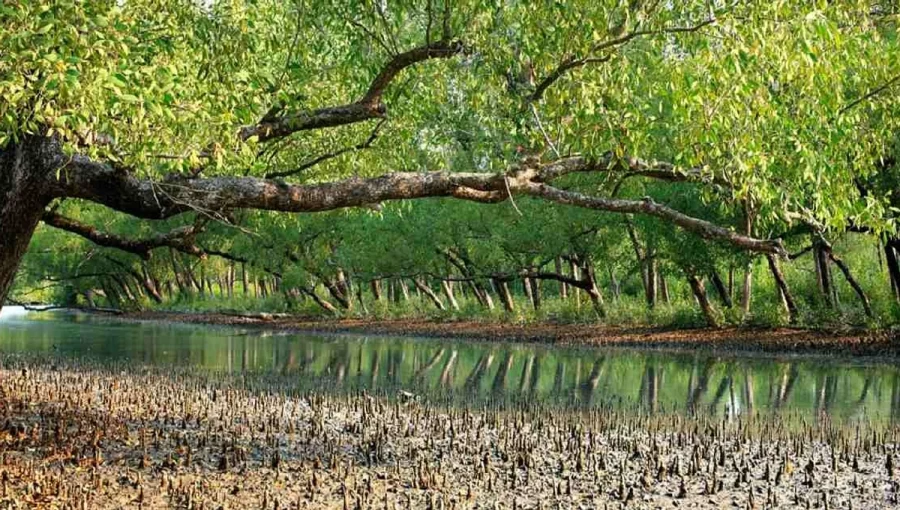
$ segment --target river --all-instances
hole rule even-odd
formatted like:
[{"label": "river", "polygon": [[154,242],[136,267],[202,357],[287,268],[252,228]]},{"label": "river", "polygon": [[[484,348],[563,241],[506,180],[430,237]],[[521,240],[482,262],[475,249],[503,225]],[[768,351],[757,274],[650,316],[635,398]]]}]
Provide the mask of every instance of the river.
[{"label": "river", "polygon": [[355,335],[273,334],[258,330],[158,322],[139,322],[65,311],[29,313],[18,307],[4,307],[0,319],[0,350],[6,356],[29,355],[74,358],[133,366],[149,365],[239,375],[282,378],[299,391],[353,392],[366,391],[453,404],[500,405],[525,402],[551,406],[628,408],[657,412],[709,412],[729,416],[751,413],[781,413],[802,419],[826,416],[836,420],[900,421],[900,368],[891,364],[857,360],[784,356],[779,358],[554,346],[495,342],[454,341]]}]

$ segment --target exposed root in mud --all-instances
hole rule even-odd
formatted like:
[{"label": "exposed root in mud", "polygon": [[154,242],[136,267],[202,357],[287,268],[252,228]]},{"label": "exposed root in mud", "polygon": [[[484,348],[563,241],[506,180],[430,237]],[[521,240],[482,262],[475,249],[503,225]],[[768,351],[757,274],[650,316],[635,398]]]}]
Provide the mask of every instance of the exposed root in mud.
[{"label": "exposed root in mud", "polygon": [[186,369],[165,369],[6,357],[0,361],[0,507],[129,508],[457,508],[549,509],[554,508],[886,508],[900,503],[900,429],[892,426],[787,420],[782,417],[748,417],[729,420],[701,415],[690,417],[605,410],[565,410],[535,407],[465,409],[436,406],[409,396],[296,394],[289,378],[206,374]]}]

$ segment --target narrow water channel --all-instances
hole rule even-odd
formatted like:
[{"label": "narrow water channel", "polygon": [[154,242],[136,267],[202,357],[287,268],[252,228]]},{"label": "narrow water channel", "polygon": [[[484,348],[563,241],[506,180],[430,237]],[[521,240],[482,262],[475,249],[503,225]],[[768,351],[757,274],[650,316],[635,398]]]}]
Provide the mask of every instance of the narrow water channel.
[{"label": "narrow water channel", "polygon": [[900,421],[900,368],[893,364],[824,358],[768,358],[626,350],[609,350],[541,345],[360,336],[356,335],[269,334],[256,330],[151,322],[128,322],[86,314],[63,312],[27,313],[14,307],[6,307],[0,320],[0,351],[6,355],[39,354],[141,365],[174,366],[211,372],[282,378],[299,391],[357,392],[363,390],[468,405],[532,402],[553,406],[601,406],[661,412],[710,412],[727,416],[755,413],[783,413],[798,417],[820,418],[825,415],[837,420]]}]

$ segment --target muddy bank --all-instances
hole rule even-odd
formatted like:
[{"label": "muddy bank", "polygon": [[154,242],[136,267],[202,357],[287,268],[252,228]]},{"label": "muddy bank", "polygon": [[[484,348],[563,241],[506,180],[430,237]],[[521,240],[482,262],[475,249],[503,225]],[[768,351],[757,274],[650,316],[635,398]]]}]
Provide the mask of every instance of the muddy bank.
[{"label": "muddy bank", "polygon": [[293,377],[215,377],[188,369],[89,364],[65,360],[0,357],[0,508],[93,508],[436,509],[767,508],[890,508],[900,503],[900,469],[896,468],[900,428],[834,424],[824,417],[789,428],[783,417],[763,418],[751,414],[735,420],[601,410],[578,412],[541,407],[464,409],[436,407],[422,401],[382,395],[297,394]]},{"label": "muddy bank", "polygon": [[285,332],[348,333],[476,340],[490,340],[568,345],[606,346],[671,350],[702,350],[719,352],[782,355],[826,355],[900,358],[900,343],[897,332],[892,330],[815,330],[791,328],[733,328],[713,329],[705,328],[678,330],[637,327],[621,327],[585,324],[518,324],[471,321],[436,322],[417,319],[380,320],[366,319],[343,319],[325,320],[283,315],[258,314],[252,315],[234,315],[214,313],[143,312],[121,315],[124,320],[145,320],[246,327]]}]

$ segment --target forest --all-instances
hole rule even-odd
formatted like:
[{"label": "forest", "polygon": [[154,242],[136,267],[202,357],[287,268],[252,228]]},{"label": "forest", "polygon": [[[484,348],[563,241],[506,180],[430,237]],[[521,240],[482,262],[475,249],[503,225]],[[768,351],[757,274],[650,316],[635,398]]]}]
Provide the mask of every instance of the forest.
[{"label": "forest", "polygon": [[43,304],[120,310],[265,311],[328,317],[410,317],[653,325],[673,327],[744,325],[826,327],[888,327],[900,321],[900,235],[897,230],[900,66],[896,4],[876,1],[805,2],[609,0],[516,2],[471,0],[364,2],[235,0],[226,2],[61,0],[50,2],[5,2],[0,9],[0,284],[0,296],[8,304]]}]

